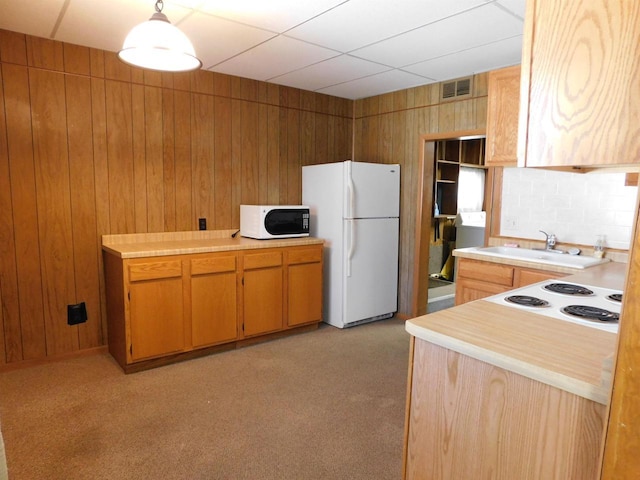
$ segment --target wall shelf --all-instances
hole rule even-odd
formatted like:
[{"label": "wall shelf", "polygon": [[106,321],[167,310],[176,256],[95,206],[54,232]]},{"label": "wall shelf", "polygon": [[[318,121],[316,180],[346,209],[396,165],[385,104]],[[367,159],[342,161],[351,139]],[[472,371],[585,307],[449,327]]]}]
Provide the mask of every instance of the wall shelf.
[{"label": "wall shelf", "polygon": [[435,141],[434,159],[435,163],[435,202],[438,206],[440,214],[436,218],[454,217],[458,212],[458,183],[461,167],[476,168],[488,168],[484,165],[485,151],[485,137],[481,136],[471,137],[446,139]]}]

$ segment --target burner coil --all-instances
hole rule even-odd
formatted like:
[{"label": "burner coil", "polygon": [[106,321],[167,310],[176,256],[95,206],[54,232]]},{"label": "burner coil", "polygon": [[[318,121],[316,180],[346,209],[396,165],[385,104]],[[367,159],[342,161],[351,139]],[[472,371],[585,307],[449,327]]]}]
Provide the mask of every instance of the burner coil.
[{"label": "burner coil", "polygon": [[562,312],[568,315],[586,319],[604,322],[615,322],[619,321],[619,314],[600,308],[591,306],[579,305],[568,305],[561,309]]},{"label": "burner coil", "polygon": [[585,287],[584,286],[566,283],[549,283],[551,284],[544,285],[543,288],[548,291],[556,293],[568,295],[584,296],[588,296],[595,295],[593,291]]}]

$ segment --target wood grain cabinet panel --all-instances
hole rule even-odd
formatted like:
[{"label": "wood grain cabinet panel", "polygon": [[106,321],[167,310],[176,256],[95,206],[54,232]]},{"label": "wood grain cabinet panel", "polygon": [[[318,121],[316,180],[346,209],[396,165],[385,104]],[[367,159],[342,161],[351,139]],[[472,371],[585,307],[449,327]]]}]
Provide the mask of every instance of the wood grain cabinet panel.
[{"label": "wood grain cabinet panel", "polygon": [[523,287],[528,285],[546,280],[555,278],[559,278],[567,275],[563,274],[557,274],[553,272],[535,270],[525,269],[517,269],[514,281],[514,286],[518,288]]},{"label": "wood grain cabinet panel", "polygon": [[513,286],[514,271],[514,267],[506,265],[478,261],[465,259],[460,259],[458,267],[458,276],[464,278],[472,279],[510,287]]},{"label": "wood grain cabinet panel", "polygon": [[131,362],[181,351],[184,347],[184,321],[182,277],[172,277],[153,280],[137,281],[131,283],[129,292],[130,296],[129,308],[130,312],[130,348]]},{"label": "wood grain cabinet panel", "polygon": [[640,95],[640,64],[637,60],[640,56],[640,2],[624,0],[607,1],[603,0],[528,0],[523,39],[522,86],[520,99],[518,157],[519,165],[528,167],[565,166],[604,166],[639,163],[640,139]]},{"label": "wood grain cabinet panel", "polygon": [[283,288],[283,277],[284,273],[282,251],[265,253],[247,254],[243,255],[243,328],[244,336],[248,337],[280,330],[284,327]]},{"label": "wood grain cabinet panel", "polygon": [[322,248],[314,247],[303,247],[305,248],[291,249],[288,253],[288,258],[287,263],[290,265],[312,263],[317,263],[322,261],[323,256],[323,252]]},{"label": "wood grain cabinet panel", "polygon": [[237,276],[236,271],[237,259],[236,255],[225,254],[221,256],[191,260],[191,315],[192,343],[194,348],[222,343],[235,340],[238,336],[237,325]]},{"label": "wood grain cabinet panel", "polygon": [[282,266],[283,260],[282,251],[275,251],[271,252],[246,254],[243,257],[243,266],[244,270],[251,270],[256,269]]},{"label": "wood grain cabinet panel", "polygon": [[130,264],[129,267],[129,280],[132,282],[147,280],[167,278],[178,277],[182,276],[182,263],[178,260],[172,261],[158,261]]},{"label": "wood grain cabinet panel", "polygon": [[458,305],[476,300],[511,290],[514,287],[477,280],[464,278],[459,276],[455,283],[455,305]]},{"label": "wood grain cabinet panel", "polygon": [[518,121],[520,86],[520,65],[489,72],[488,79],[487,133],[486,140],[485,166],[517,166]]},{"label": "wood grain cabinet panel", "polygon": [[599,451],[606,414],[606,406],[422,340],[415,339],[411,363],[411,388],[408,405],[404,479],[409,480],[439,480],[487,478],[498,479],[539,480],[598,479]]},{"label": "wood grain cabinet panel", "polygon": [[480,261],[466,258],[459,258],[456,282],[455,304],[458,305],[504,292],[552,278],[557,278],[567,275],[549,271],[519,267]]},{"label": "wood grain cabinet panel", "polygon": [[323,290],[322,279],[322,248],[305,248],[289,251],[287,266],[287,326],[294,326],[322,320],[322,294]]}]

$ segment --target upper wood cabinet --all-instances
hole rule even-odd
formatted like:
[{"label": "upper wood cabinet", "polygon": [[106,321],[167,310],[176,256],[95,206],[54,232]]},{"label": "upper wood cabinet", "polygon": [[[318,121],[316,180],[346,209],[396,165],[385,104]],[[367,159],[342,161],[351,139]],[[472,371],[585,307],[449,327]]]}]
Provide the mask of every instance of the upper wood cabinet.
[{"label": "upper wood cabinet", "polygon": [[518,166],[603,166],[636,164],[640,162],[640,61],[640,2],[627,0],[527,0],[524,30],[519,121]]},{"label": "upper wood cabinet", "polygon": [[489,72],[488,79],[487,133],[486,140],[486,150],[485,165],[490,166],[517,166],[518,121],[520,86],[520,65]]}]

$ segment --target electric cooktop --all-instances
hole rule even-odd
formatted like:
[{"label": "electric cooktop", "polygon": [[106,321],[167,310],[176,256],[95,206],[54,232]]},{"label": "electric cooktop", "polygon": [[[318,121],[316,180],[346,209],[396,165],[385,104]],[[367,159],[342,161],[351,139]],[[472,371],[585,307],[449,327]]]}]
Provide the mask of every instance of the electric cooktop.
[{"label": "electric cooktop", "polygon": [[484,300],[546,316],[555,318],[615,333],[617,332],[623,295],[621,291],[557,280],[548,280],[500,294],[485,298]]}]

